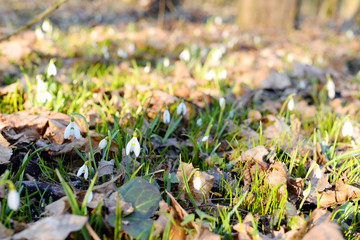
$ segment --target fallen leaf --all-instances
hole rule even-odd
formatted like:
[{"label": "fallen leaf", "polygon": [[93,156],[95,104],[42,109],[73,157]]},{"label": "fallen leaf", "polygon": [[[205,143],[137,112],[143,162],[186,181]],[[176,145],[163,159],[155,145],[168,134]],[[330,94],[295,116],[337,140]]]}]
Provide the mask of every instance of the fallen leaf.
[{"label": "fallen leaf", "polygon": [[344,239],[341,232],[339,225],[335,223],[331,222],[326,222],[328,223],[323,223],[311,229],[302,239],[305,240],[315,240],[313,239],[320,240],[340,240]]},{"label": "fallen leaf", "polygon": [[275,71],[272,71],[269,76],[266,77],[261,83],[261,87],[264,89],[270,89],[279,90],[287,88],[291,86],[291,82],[289,78],[286,74],[282,73],[279,73]]},{"label": "fallen leaf", "polygon": [[107,161],[103,159],[101,159],[100,163],[99,161],[98,172],[98,176],[99,178],[105,175],[108,175],[113,174],[114,166],[114,164],[115,160],[113,159],[109,161]]},{"label": "fallen leaf", "polygon": [[12,236],[12,239],[18,239],[39,240],[61,240],[66,239],[68,235],[72,232],[78,231],[84,226],[88,219],[87,216],[81,216],[68,214],[64,214],[66,215],[54,216],[45,218],[38,221],[33,224],[27,229],[23,231]]},{"label": "fallen leaf", "polygon": [[10,159],[12,155],[12,150],[9,146],[10,144],[0,133],[0,164],[6,164],[10,162]]}]

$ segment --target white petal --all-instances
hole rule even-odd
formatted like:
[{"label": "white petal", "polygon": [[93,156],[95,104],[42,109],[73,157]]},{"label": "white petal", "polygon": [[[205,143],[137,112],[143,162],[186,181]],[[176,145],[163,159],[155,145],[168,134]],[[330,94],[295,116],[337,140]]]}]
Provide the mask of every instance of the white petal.
[{"label": "white petal", "polygon": [[99,148],[102,149],[103,149],[107,146],[108,142],[107,142],[106,138],[105,138],[101,140],[99,144]]},{"label": "white petal", "polygon": [[75,126],[73,126],[74,128],[73,133],[77,139],[80,139],[81,137],[80,131],[78,127],[77,128],[76,124],[72,124]]},{"label": "white petal", "polygon": [[64,132],[64,139],[68,139],[70,137],[71,131],[71,122],[66,128]]},{"label": "white petal", "polygon": [[89,171],[87,166],[85,166],[84,179],[87,180],[88,179]]},{"label": "white petal", "polygon": [[133,140],[132,138],[127,144],[126,147],[126,155],[129,155],[131,151],[131,148]]},{"label": "white petal", "polygon": [[170,122],[170,114],[168,110],[166,109],[163,114],[163,120],[164,124],[169,124]]},{"label": "white petal", "polygon": [[77,176],[80,177],[86,170],[85,171],[86,166],[84,165],[82,165],[79,169],[77,173]]},{"label": "white petal", "polygon": [[10,190],[9,191],[7,200],[7,204],[11,210],[17,210],[19,206],[20,202],[20,197],[18,192],[14,189]]},{"label": "white petal", "polygon": [[91,191],[88,197],[87,202],[88,203],[90,203],[92,201],[93,197],[93,192]]},{"label": "white petal", "polygon": [[202,120],[203,119],[199,118],[196,123],[198,127],[199,126],[202,126]]},{"label": "white petal", "polygon": [[288,106],[287,106],[289,111],[292,111],[294,108],[294,101],[292,99],[288,102]]},{"label": "white petal", "polygon": [[208,140],[209,138],[209,136],[204,136],[201,141],[204,142]]},{"label": "white petal", "polygon": [[180,103],[177,107],[177,113],[179,116],[182,112],[182,105],[181,104],[183,103]]},{"label": "white petal", "polygon": [[48,67],[47,72],[48,76],[56,76],[57,72],[57,70],[55,64],[51,61]]},{"label": "white petal", "polygon": [[322,175],[321,171],[319,166],[317,166],[315,170],[315,175],[317,179],[320,179]]},{"label": "white petal", "polygon": [[225,99],[223,97],[219,99],[219,106],[220,104],[221,109],[225,109],[226,103]]},{"label": "white petal", "polygon": [[200,190],[202,187],[201,179],[200,176],[197,176],[193,181],[193,185],[196,190]]},{"label": "white petal", "polygon": [[137,158],[140,154],[140,145],[136,137],[133,137],[134,141],[134,145],[135,143],[133,150]]}]

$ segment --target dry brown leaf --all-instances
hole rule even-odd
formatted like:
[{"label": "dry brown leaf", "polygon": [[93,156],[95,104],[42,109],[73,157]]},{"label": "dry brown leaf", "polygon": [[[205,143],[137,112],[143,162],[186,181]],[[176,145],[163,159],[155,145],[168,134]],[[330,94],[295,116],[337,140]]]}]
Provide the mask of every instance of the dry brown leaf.
[{"label": "dry brown leaf", "polygon": [[305,240],[340,240],[344,239],[341,232],[340,228],[337,223],[330,222],[326,222],[312,228],[302,239]]},{"label": "dry brown leaf", "polygon": [[282,196],[284,192],[285,188],[287,188],[287,180],[289,176],[287,167],[286,167],[285,163],[278,161],[273,164],[269,167],[269,171],[266,176],[266,182],[270,185],[274,187],[280,185],[277,191],[277,196],[279,200]]},{"label": "dry brown leaf", "polygon": [[63,197],[50,204],[45,207],[45,212],[41,214],[43,215],[48,216],[59,216],[63,214],[68,210],[70,206],[68,200],[66,196]]},{"label": "dry brown leaf", "polygon": [[67,214],[64,215],[56,216],[41,219],[33,224],[27,229],[23,231],[12,236],[12,239],[18,239],[39,240],[62,240],[66,239],[68,235],[72,232],[78,231],[84,226],[87,221],[87,216],[82,216]]},{"label": "dry brown leaf", "polygon": [[107,161],[103,159],[101,159],[100,163],[99,161],[98,172],[98,177],[103,177],[101,176],[113,174],[114,166],[114,164],[115,160],[113,159],[109,161]]},{"label": "dry brown leaf", "polygon": [[272,71],[269,76],[266,77],[261,83],[261,87],[265,89],[275,89],[273,90],[283,89],[287,88],[291,86],[291,82],[289,78],[286,74],[275,72],[277,71]]},{"label": "dry brown leaf", "polygon": [[6,164],[10,162],[10,159],[12,155],[12,150],[9,146],[10,144],[0,133],[0,164]]},{"label": "dry brown leaf", "polygon": [[123,197],[122,195],[117,192],[113,192],[109,197],[105,197],[104,202],[104,206],[108,208],[110,214],[115,214],[116,209],[117,205],[117,201],[119,201],[120,209],[121,209],[122,217],[124,217],[134,212],[134,208],[131,203],[126,202]]},{"label": "dry brown leaf", "polygon": [[5,239],[11,236],[12,234],[13,236],[14,230],[10,229],[7,228],[0,223],[0,239]]}]

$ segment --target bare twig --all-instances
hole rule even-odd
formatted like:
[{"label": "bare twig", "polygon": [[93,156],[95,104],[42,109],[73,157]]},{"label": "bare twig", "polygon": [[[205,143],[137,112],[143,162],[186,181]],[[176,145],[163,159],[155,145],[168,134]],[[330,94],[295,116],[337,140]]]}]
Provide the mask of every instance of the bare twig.
[{"label": "bare twig", "polygon": [[63,4],[69,0],[61,0],[57,2],[56,2],[51,6],[38,15],[36,16],[30,21],[16,30],[12,33],[0,38],[0,42],[7,40],[11,37],[18,34],[23,31],[38,23],[49,15],[53,12]]},{"label": "bare twig", "polygon": [[89,223],[87,223],[85,224],[86,228],[91,236],[94,240],[100,240],[99,236],[97,234],[93,229]]}]

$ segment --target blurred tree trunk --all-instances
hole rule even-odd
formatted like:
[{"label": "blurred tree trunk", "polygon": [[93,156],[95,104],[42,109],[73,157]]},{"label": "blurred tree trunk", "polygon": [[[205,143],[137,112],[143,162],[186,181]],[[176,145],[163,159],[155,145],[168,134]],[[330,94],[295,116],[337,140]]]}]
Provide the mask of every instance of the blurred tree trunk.
[{"label": "blurred tree trunk", "polygon": [[159,15],[164,14],[164,12],[174,12],[176,8],[180,7],[183,1],[184,0],[150,0],[150,1],[147,8],[147,12],[148,14],[153,16],[156,17]]},{"label": "blurred tree trunk", "polygon": [[265,29],[276,30],[289,29],[294,27],[294,23],[296,12],[297,0],[238,0],[238,13],[237,20],[238,24],[241,29]]}]

